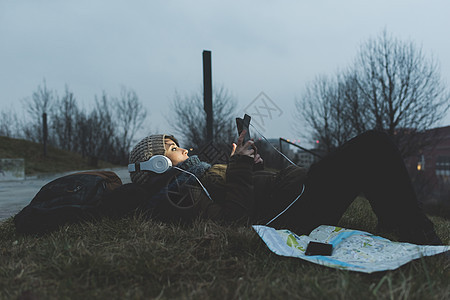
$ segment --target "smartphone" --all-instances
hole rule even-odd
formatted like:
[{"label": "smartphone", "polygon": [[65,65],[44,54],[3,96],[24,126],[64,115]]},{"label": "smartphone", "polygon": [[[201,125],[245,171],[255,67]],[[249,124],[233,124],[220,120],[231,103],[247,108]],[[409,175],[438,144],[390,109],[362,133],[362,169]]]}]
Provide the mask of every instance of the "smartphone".
[{"label": "smartphone", "polygon": [[323,243],[310,241],[305,252],[305,255],[310,256],[317,255],[330,256],[332,255],[332,251],[333,249],[332,244]]},{"label": "smartphone", "polygon": [[241,118],[236,118],[236,126],[237,124],[238,136],[239,134],[239,137],[243,130],[246,130],[246,134],[245,134],[243,143],[248,142],[246,141],[250,140],[250,136],[249,127],[251,118],[249,115],[245,114],[243,119]]}]

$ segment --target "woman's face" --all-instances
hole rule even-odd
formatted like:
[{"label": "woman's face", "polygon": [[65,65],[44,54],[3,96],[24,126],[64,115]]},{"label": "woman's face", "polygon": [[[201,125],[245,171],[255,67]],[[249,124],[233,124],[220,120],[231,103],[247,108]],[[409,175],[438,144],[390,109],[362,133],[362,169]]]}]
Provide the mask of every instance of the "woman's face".
[{"label": "woman's face", "polygon": [[188,150],[182,148],[177,146],[175,142],[170,139],[166,139],[164,140],[165,146],[165,156],[169,158],[172,161],[172,165],[177,165],[182,162],[189,158],[188,154]]}]

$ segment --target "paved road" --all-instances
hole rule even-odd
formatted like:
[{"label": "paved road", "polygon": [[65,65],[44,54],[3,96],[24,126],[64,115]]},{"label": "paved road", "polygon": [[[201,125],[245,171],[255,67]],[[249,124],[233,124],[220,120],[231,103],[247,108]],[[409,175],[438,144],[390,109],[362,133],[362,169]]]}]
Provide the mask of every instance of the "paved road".
[{"label": "paved road", "polygon": [[[10,181],[0,182],[0,221],[14,215],[24,207],[29,204],[31,200],[43,185],[57,178],[75,172],[68,172],[70,173],[50,174],[28,177],[24,180],[20,181]],[[114,171],[121,179],[124,184],[130,182],[129,174],[126,168],[121,168],[119,169],[104,169],[110,171]]]}]

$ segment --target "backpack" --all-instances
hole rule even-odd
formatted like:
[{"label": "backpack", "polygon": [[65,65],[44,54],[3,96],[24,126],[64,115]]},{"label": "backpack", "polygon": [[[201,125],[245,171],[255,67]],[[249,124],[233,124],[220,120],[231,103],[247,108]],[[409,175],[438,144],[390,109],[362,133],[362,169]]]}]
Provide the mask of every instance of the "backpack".
[{"label": "backpack", "polygon": [[78,222],[84,220],[91,220],[102,216],[101,207],[105,197],[108,193],[123,185],[120,179],[114,172],[108,171],[78,172],[58,178],[44,185],[27,206],[22,209],[14,218],[16,230],[21,233],[44,233],[56,229],[64,224]]}]

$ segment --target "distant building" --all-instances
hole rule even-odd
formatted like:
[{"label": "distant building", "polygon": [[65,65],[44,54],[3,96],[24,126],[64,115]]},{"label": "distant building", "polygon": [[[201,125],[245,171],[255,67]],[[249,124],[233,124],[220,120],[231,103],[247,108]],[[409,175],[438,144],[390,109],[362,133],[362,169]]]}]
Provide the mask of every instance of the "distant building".
[{"label": "distant building", "polygon": [[317,149],[313,149],[306,151],[301,147],[296,145],[295,143],[289,144],[290,140],[286,140],[288,141],[288,143],[282,142],[282,152],[287,156],[295,163],[300,166],[307,168],[309,168],[312,164],[318,160],[318,157],[311,153],[310,151],[314,151],[317,152]]},{"label": "distant building", "polygon": [[295,159],[297,164],[303,167],[308,168],[317,160],[317,157],[312,154],[302,150],[298,150],[294,158]]},{"label": "distant building", "polygon": [[430,129],[424,133],[426,138],[427,138],[431,141],[430,146],[426,147],[420,151],[417,156],[408,158],[405,162],[412,178],[417,180],[421,179],[421,183],[425,184],[429,187],[426,190],[428,200],[438,200],[446,204],[450,205],[450,126]]}]

